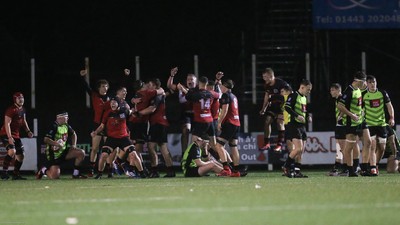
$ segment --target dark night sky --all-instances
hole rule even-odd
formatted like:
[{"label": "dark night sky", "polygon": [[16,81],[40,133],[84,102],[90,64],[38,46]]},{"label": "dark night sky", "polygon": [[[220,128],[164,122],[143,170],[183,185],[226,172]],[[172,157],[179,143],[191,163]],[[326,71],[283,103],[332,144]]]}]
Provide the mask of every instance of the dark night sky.
[{"label": "dark night sky", "polygon": [[[39,62],[43,62],[43,69],[50,69],[53,65],[57,65],[57,69],[70,70],[86,56],[90,57],[95,70],[101,73],[108,73],[133,64],[134,56],[141,56],[143,62],[142,73],[159,73],[173,65],[188,65],[192,67],[192,59],[194,54],[198,54],[201,61],[201,71],[205,73],[213,72],[217,69],[230,69],[236,66],[240,54],[241,32],[250,30],[253,17],[253,1],[111,1],[105,3],[94,1],[73,2],[67,1],[56,3],[37,4],[32,0],[27,3],[12,3],[2,16],[2,30],[6,32],[8,41],[15,46],[11,49],[12,53],[18,55],[23,51],[24,56],[35,57]],[[189,71],[193,68],[185,68]]]},{"label": "dark night sky", "polygon": [[[228,1],[150,1],[121,1],[60,1],[13,1],[0,8],[0,58],[0,80],[2,88],[0,90],[0,117],[3,113],[5,108],[11,104],[13,91],[23,91],[28,97],[30,90],[30,58],[36,59],[37,110],[29,110],[30,98],[26,97],[26,105],[30,116],[36,114],[51,121],[55,110],[63,109],[80,112],[85,109],[84,91],[79,82],[79,71],[84,65],[84,57],[90,57],[91,81],[106,77],[110,82],[115,89],[122,76],[122,69],[126,67],[133,69],[135,56],[141,56],[141,78],[159,77],[166,82],[171,66],[178,66],[183,79],[187,73],[193,72],[193,55],[199,55],[199,74],[211,77],[220,69],[232,78],[241,77],[242,31],[245,35],[247,53],[254,46],[254,1],[242,1],[238,0]],[[83,112],[90,117],[91,112]]]}]

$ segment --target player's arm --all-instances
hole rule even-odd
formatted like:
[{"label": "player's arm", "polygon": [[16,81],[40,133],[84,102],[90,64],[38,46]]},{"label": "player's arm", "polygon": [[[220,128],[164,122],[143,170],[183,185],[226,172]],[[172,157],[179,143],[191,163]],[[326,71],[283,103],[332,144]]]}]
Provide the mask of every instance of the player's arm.
[{"label": "player's arm", "polygon": [[72,148],[76,148],[77,142],[77,135],[75,131],[70,127],[69,130],[69,135],[71,138],[71,146]]},{"label": "player's arm", "polygon": [[89,72],[85,69],[86,70],[81,70],[80,73],[84,87],[86,91],[89,95],[91,95],[93,91],[89,84],[86,82],[85,77],[88,73]]},{"label": "player's arm", "polygon": [[208,163],[203,161],[199,158],[197,159],[194,160],[194,161],[197,167],[201,167],[207,165]]},{"label": "player's arm", "polygon": [[224,73],[220,71],[218,73],[217,71],[215,83],[214,90],[215,91],[219,94],[219,99],[222,95],[222,92],[220,88],[221,84],[222,86],[222,82],[221,80],[224,75]]},{"label": "player's arm", "polygon": [[221,107],[220,115],[218,119],[218,125],[217,129],[220,130],[221,130],[222,122],[226,116],[229,108],[229,104],[223,104]]},{"label": "player's arm", "polygon": [[[55,147],[61,148],[63,147],[62,143],[60,143],[55,140],[54,140],[47,136],[45,136],[44,139],[44,143],[52,146],[57,146]],[[51,147],[50,149],[52,149]]]},{"label": "player's arm", "polygon": [[264,115],[266,110],[269,103],[269,99],[270,97],[269,92],[265,92],[263,103],[262,109],[261,109],[259,113],[260,115]]},{"label": "player's arm", "polygon": [[33,136],[33,134],[29,127],[29,126],[26,120],[26,115],[24,115],[23,121],[25,129],[26,132],[29,138],[32,138]]},{"label": "player's arm", "polygon": [[342,102],[339,102],[337,105],[338,110],[345,115],[349,116],[352,120],[357,121],[359,120],[359,117],[353,113],[348,110]]},{"label": "player's arm", "polygon": [[134,116],[139,116],[148,115],[154,113],[159,105],[160,105],[161,102],[163,97],[157,96],[156,96],[154,100],[153,100],[151,105],[150,105],[146,108],[136,113],[138,114]]},{"label": "player's arm", "polygon": [[10,125],[12,121],[12,118],[8,116],[5,116],[4,121],[4,125],[6,133],[8,138],[9,144],[14,144],[14,140],[12,136],[11,129]]},{"label": "player's arm", "polygon": [[389,119],[388,123],[390,126],[394,126],[395,124],[394,114],[394,110],[393,106],[391,102],[389,102],[385,104],[389,115]]},{"label": "player's arm", "polygon": [[174,77],[177,73],[178,71],[178,67],[175,67],[171,69],[169,79],[168,77],[167,83],[167,87],[173,92],[177,90],[177,85],[176,85],[172,82],[174,81]]}]

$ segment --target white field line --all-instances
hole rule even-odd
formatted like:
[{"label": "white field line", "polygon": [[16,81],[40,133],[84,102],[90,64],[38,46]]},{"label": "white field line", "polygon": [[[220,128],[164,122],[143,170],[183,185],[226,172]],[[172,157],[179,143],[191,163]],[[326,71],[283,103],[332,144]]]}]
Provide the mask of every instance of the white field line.
[{"label": "white field line", "polygon": [[[286,210],[292,210],[296,211],[300,210],[305,211],[314,211],[318,214],[318,211],[352,209],[351,210],[363,209],[367,210],[378,209],[384,209],[399,210],[400,206],[400,202],[392,202],[388,203],[362,204],[331,204],[309,205],[278,205],[258,206],[226,207],[191,207],[151,208],[142,209],[138,208],[114,209],[107,208],[109,209],[100,211],[85,210],[73,211],[69,210],[63,211],[55,211],[46,216],[58,217],[66,214],[76,216],[74,217],[87,216],[95,216],[100,214],[105,215],[116,216],[131,215],[133,214],[138,215],[175,214],[180,215],[183,213],[204,213],[208,214],[217,212],[222,213],[227,213],[258,212],[272,212]],[[19,214],[20,218],[30,216],[32,212],[21,211]],[[61,203],[62,201],[56,202]]]},{"label": "white field line", "polygon": [[119,203],[126,202],[147,201],[166,201],[179,200],[183,198],[181,197],[150,197],[146,198],[140,197],[136,197],[138,198],[113,198],[83,199],[73,199],[61,200],[37,201],[17,201],[13,202],[13,204],[20,205],[26,205],[45,204],[66,204],[87,203]]}]

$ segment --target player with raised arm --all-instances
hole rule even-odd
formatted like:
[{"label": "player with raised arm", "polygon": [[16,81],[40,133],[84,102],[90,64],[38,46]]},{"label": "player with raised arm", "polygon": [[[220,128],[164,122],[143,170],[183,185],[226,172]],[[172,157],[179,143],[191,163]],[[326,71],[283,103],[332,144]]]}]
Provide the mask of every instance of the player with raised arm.
[{"label": "player with raised arm", "polygon": [[[107,80],[101,79],[96,82],[96,90],[93,90],[90,86],[85,80],[85,76],[87,76],[88,72],[87,70],[81,70],[80,73],[86,91],[89,95],[91,97],[94,114],[93,123],[93,130],[97,128],[101,124],[102,117],[109,106],[108,105],[109,97],[107,93],[109,89],[109,84]],[[95,172],[97,157],[101,141],[105,141],[105,132],[101,132],[92,138],[92,144],[90,154],[90,160],[88,177],[93,177]]]}]

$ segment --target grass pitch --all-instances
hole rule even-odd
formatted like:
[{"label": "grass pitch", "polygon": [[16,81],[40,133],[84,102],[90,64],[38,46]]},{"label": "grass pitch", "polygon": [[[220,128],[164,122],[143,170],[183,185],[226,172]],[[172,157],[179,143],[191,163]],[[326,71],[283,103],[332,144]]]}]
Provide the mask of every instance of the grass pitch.
[{"label": "grass pitch", "polygon": [[325,225],[334,224],[360,224],[364,225],[375,224],[396,225],[400,224],[398,213],[400,209],[400,174],[388,174],[384,171],[379,177],[360,177],[356,178],[340,177],[328,177],[324,171],[303,171],[311,178],[293,179],[282,177],[280,172],[250,172],[246,178],[222,178],[213,176],[200,178],[184,178],[180,173],[177,178],[130,179],[125,176],[118,176],[113,179],[101,179],[74,180],[65,175],[59,180],[34,180],[34,176],[29,176],[27,181],[0,181],[0,224],[37,224],[41,225],[76,224],[91,224],[180,225],[225,224],[229,225],[302,224],[312,225],[317,224]]}]

